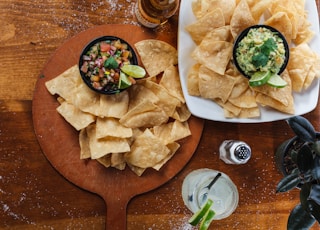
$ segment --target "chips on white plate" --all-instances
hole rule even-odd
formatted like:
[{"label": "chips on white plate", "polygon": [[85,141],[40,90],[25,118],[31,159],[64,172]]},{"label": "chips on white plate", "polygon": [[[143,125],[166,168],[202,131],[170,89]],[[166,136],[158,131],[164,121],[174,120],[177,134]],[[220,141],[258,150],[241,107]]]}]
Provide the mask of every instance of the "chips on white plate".
[{"label": "chips on white plate", "polygon": [[[196,20],[184,28],[196,45],[190,54],[195,62],[189,69],[187,80],[187,88],[189,95],[212,100],[222,107],[226,118],[256,118],[260,116],[260,110],[259,106],[268,107],[284,113],[295,114],[293,92],[301,93],[309,87],[315,79],[320,77],[320,57],[307,45],[314,35],[307,17],[307,13],[304,8],[304,1],[296,0],[292,1],[274,0],[238,0],[234,1],[216,0],[194,0],[191,6]],[[233,64],[232,55],[233,44],[238,35],[246,28],[262,22],[276,28],[285,36],[290,46],[290,57],[287,69],[281,76],[289,84],[284,88],[275,88],[267,84],[259,87],[249,87],[248,80],[239,73]],[[225,13],[220,21],[213,16],[221,15],[221,11]],[[209,25],[211,21],[216,23],[213,25]]]}]

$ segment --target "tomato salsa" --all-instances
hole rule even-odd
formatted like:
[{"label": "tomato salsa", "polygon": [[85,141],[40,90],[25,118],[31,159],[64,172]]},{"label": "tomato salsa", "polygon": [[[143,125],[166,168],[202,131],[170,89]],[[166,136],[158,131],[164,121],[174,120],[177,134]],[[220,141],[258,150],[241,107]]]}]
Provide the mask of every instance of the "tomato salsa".
[{"label": "tomato salsa", "polygon": [[82,73],[86,79],[95,90],[107,92],[109,91],[112,92],[118,91],[120,74],[120,69],[123,65],[128,64],[136,64],[135,58],[133,56],[133,52],[131,48],[128,44],[123,41],[119,39],[114,39],[114,40],[106,38],[107,39],[100,39],[95,43],[94,43],[82,54],[80,62],[81,63],[80,69]]}]

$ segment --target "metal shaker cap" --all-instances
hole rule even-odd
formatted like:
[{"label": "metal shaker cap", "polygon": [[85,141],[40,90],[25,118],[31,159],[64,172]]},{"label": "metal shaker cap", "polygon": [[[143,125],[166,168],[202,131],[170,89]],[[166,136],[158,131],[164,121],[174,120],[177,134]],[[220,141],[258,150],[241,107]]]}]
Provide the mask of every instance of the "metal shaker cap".
[{"label": "metal shaker cap", "polygon": [[237,146],[236,147],[234,151],[234,154],[237,159],[241,161],[245,160],[251,157],[251,151],[247,144],[240,144]]},{"label": "metal shaker cap", "polygon": [[249,145],[242,141],[236,140],[226,140],[221,143],[219,150],[220,154],[220,159],[224,161],[225,163],[230,164],[243,164],[247,162],[250,159],[251,155],[251,149]]}]

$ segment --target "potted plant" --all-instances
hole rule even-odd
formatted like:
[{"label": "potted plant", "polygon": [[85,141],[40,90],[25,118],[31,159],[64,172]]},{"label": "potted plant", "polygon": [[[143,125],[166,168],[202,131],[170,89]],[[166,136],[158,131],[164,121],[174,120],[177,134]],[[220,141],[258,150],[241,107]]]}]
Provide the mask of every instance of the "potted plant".
[{"label": "potted plant", "polygon": [[320,133],[315,131],[315,130],[311,123],[305,118],[301,116],[295,116],[287,120],[287,122],[296,135],[296,137],[286,141],[280,145],[276,151],[276,158],[277,166],[283,165],[281,170],[285,176],[278,184],[276,190],[278,192],[286,192],[292,189],[296,188],[300,189],[300,201],[291,212],[288,219],[287,229],[308,229],[317,222],[320,223]]}]

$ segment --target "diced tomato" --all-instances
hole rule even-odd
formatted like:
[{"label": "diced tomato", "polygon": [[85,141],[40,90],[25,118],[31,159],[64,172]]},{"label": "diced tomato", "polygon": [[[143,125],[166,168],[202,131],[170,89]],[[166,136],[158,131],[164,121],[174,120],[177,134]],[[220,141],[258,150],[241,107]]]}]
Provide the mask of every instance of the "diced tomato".
[{"label": "diced tomato", "polygon": [[108,52],[110,50],[111,46],[110,44],[105,42],[101,42],[100,44],[100,48],[101,52]]},{"label": "diced tomato", "polygon": [[89,68],[88,62],[85,61],[81,67],[81,71],[85,73],[89,72],[88,71],[88,66]]},{"label": "diced tomato", "polygon": [[120,75],[118,72],[115,72],[113,76],[114,79],[117,83],[119,81]]}]

